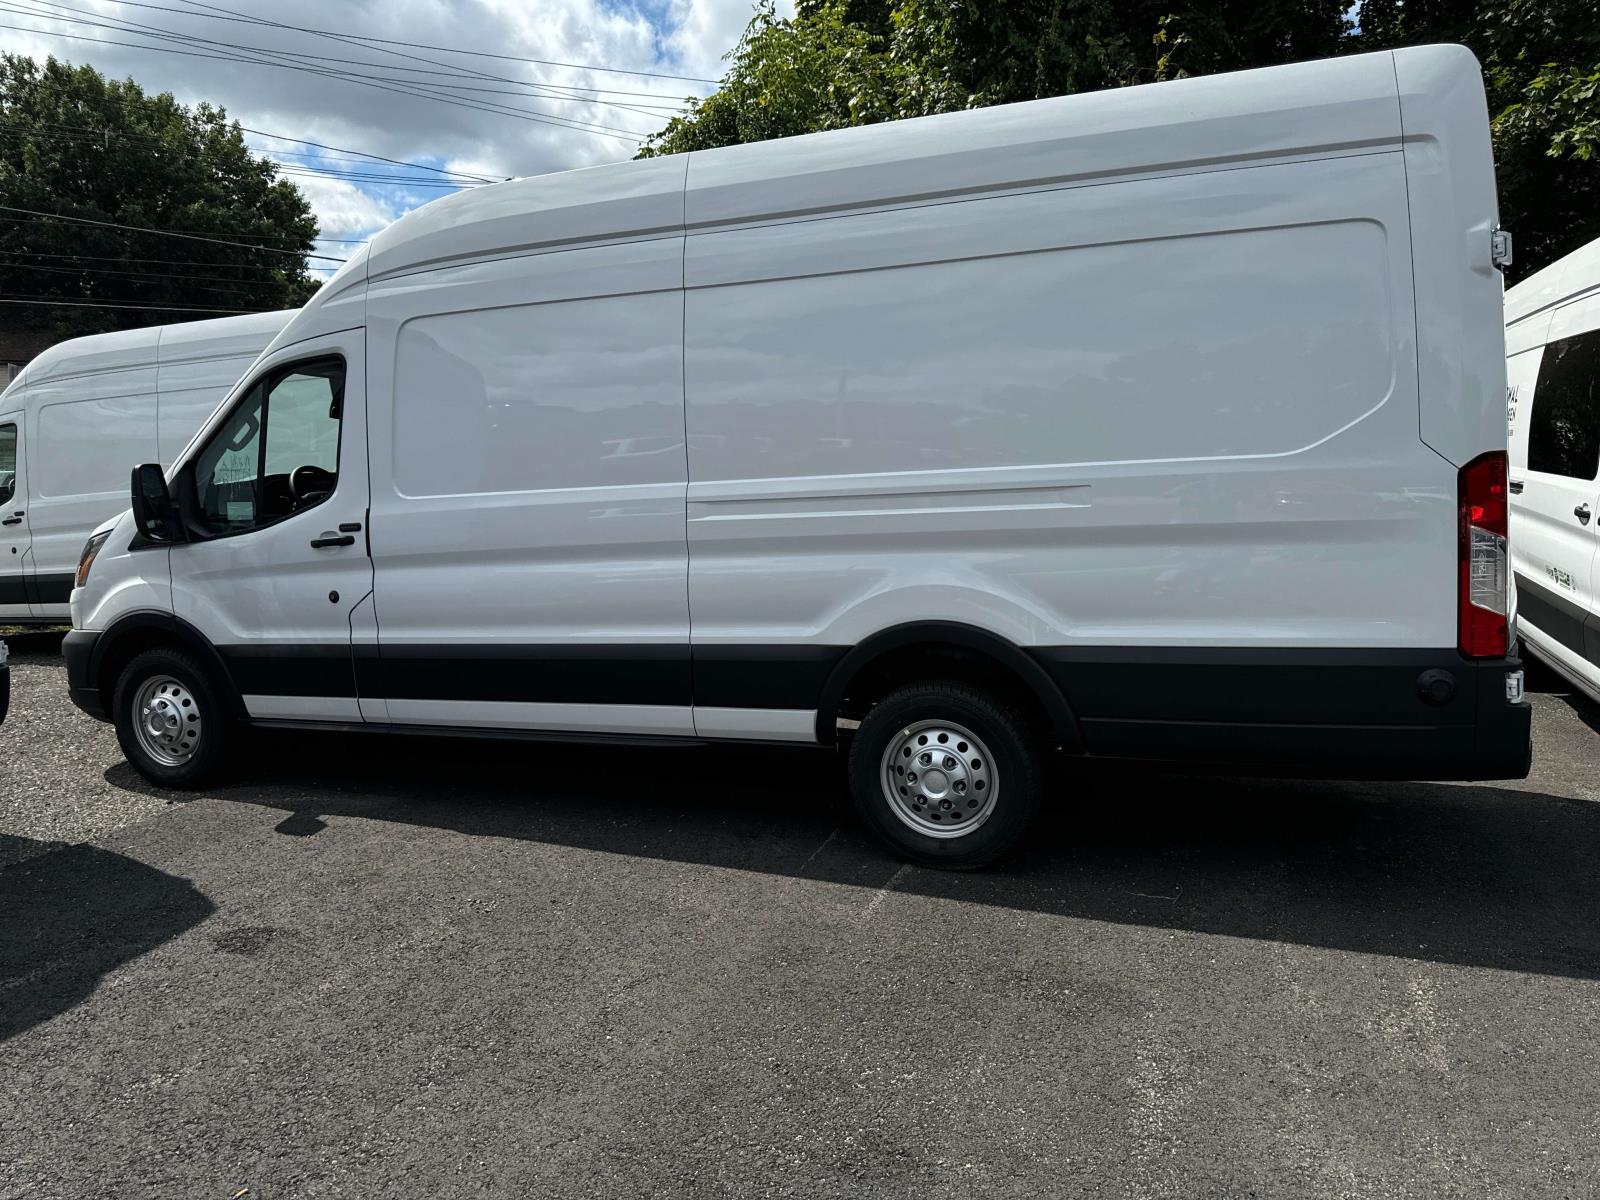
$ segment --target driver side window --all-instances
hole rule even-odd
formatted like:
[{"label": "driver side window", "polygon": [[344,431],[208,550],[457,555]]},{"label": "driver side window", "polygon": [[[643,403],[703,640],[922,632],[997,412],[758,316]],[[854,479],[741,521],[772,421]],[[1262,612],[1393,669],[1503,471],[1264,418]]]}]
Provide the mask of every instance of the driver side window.
[{"label": "driver side window", "polygon": [[251,389],[193,461],[198,520],[215,536],[225,536],[265,526],[320,503],[334,491],[337,481],[344,375],[343,360],[323,359],[278,369],[264,377]]}]

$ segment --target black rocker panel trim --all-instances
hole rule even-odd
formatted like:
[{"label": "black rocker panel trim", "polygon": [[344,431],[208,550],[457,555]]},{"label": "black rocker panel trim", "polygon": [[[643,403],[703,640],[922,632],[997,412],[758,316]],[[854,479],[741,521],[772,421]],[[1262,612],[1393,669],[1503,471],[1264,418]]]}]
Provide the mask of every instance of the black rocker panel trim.
[{"label": "black rocker panel trim", "polygon": [[0,580],[0,605],[47,604],[65,604],[69,602],[74,578],[73,573],[52,573],[41,575],[12,575]]},{"label": "black rocker panel trim", "polygon": [[571,645],[547,644],[515,646],[384,646],[376,654],[364,653],[355,658],[360,695],[395,699],[506,702],[541,702],[689,706],[692,702],[689,647],[681,645]]},{"label": "black rocker panel trim", "polygon": [[706,707],[806,710],[817,709],[823,688],[836,665],[848,653],[847,647],[807,645],[717,645],[692,648],[694,703]]},{"label": "black rocker panel trim", "polygon": [[1600,665],[1600,618],[1576,603],[1522,574],[1515,575],[1519,620],[1525,620],[1552,639],[1592,663]]},{"label": "black rocker panel trim", "polygon": [[328,697],[353,697],[357,694],[355,669],[350,644],[342,643],[321,645],[220,645],[216,647],[240,695]]},{"label": "black rocker panel trim", "polygon": [[[1474,723],[1478,672],[1457,650],[1144,647],[1038,647],[1031,652],[1060,685],[1081,720],[1197,721],[1218,724],[1388,725],[1435,726]],[[1456,680],[1454,698],[1441,705],[1427,703],[1418,692],[1418,676],[1432,669],[1448,670]]]},{"label": "black rocker panel trim", "polygon": [[[1065,712],[1066,748],[1097,755],[1229,764],[1283,774],[1431,778],[1516,778],[1528,770],[1529,708],[1505,703],[1505,674],[1519,665],[1511,660],[1470,661],[1453,649],[1417,650],[1137,647],[1011,647],[1026,680]],[[411,699],[817,709],[820,728],[857,665],[872,661],[872,641],[848,652],[842,647],[749,646],[705,648],[639,645],[410,646],[217,647],[234,688],[244,695],[363,696]],[[1430,704],[1419,688],[1419,676],[1431,671],[1448,672],[1453,686],[1448,700]]]}]

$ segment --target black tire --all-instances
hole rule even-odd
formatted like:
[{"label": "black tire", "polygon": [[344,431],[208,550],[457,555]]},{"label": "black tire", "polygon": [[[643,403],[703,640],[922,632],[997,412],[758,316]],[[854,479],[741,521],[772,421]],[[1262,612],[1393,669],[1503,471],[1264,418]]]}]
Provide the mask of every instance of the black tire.
[{"label": "black tire", "polygon": [[[163,788],[184,789],[196,788],[215,776],[233,733],[232,716],[207,672],[194,657],[178,649],[159,648],[143,652],[130,661],[119,676],[113,693],[112,714],[119,742],[128,761],[150,782]],[[134,704],[145,682],[164,675],[182,686],[183,694],[199,719],[198,744],[182,762],[170,763],[159,760],[145,747],[135,726]]]},{"label": "black tire", "polygon": [[[991,864],[1015,849],[1036,817],[1044,773],[1041,735],[1026,711],[1007,700],[966,685],[947,682],[928,682],[899,688],[870,709],[851,742],[848,774],[857,809],[866,825],[900,856],[923,865],[952,869],[974,869]],[[923,721],[948,721],[966,728],[987,747],[995,782],[992,805],[984,819],[967,833],[938,836],[921,832],[900,815],[884,781],[884,756],[904,731]]]}]

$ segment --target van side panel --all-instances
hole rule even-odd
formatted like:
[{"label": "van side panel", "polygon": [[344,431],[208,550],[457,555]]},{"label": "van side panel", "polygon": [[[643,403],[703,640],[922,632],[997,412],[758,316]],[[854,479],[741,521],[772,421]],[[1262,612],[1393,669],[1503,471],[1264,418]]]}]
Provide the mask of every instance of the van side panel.
[{"label": "van side panel", "polygon": [[65,606],[69,600],[73,575],[86,537],[97,525],[127,506],[131,468],[156,457],[157,378],[153,352],[146,365],[73,375],[57,375],[31,380],[28,395],[29,512],[36,591],[42,605]]},{"label": "van side panel", "polygon": [[1404,172],[1397,152],[1058,190],[690,235],[686,261],[691,599],[696,645],[810,642],[844,647],[907,621],[952,620],[976,625],[1023,645],[1454,647],[1454,471],[1418,441]]},{"label": "van side panel", "polygon": [[1395,54],[1412,230],[1420,379],[1421,434],[1424,441],[1459,468],[1484,451],[1506,449],[1503,277],[1491,260],[1491,236],[1499,221],[1487,110],[1479,64],[1462,46],[1426,46]]},{"label": "van side panel", "polygon": [[682,240],[680,236],[498,260],[371,283],[368,295],[369,359],[374,395],[393,396],[392,405],[374,405],[369,433],[372,456],[371,539],[380,658],[357,663],[362,698],[380,699],[394,723],[692,735],[684,509],[686,479],[682,389]]}]

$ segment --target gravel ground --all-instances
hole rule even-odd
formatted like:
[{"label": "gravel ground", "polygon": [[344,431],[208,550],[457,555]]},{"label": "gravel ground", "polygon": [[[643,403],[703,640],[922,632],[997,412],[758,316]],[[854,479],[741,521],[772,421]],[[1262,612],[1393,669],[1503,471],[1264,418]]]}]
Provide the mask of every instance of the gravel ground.
[{"label": "gravel ground", "polygon": [[16,638],[16,703],[0,748],[0,1197],[867,1196],[1590,1196],[1600,1191],[1600,805],[1594,804],[1597,711],[1554,690],[1535,696],[1536,775],[1517,785],[1317,784],[1185,779],[1102,770],[1064,782],[1060,805],[1023,860],[984,875],[943,875],[886,859],[842,813],[827,759],[798,753],[580,751],[411,739],[272,738],[241,760],[232,784],[198,797],[155,794],[123,765],[110,732],[70,708],[51,639]]}]

